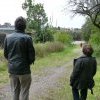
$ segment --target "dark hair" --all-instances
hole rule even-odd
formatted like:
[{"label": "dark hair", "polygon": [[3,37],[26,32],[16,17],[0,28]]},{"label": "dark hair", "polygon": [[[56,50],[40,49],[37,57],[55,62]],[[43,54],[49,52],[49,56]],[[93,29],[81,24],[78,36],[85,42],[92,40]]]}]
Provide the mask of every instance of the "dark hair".
[{"label": "dark hair", "polygon": [[26,28],[26,19],[21,16],[19,17],[15,20],[15,30],[23,31],[24,32]]},{"label": "dark hair", "polygon": [[84,45],[82,50],[85,55],[90,56],[92,55],[94,51],[91,45],[87,44],[85,45]]}]

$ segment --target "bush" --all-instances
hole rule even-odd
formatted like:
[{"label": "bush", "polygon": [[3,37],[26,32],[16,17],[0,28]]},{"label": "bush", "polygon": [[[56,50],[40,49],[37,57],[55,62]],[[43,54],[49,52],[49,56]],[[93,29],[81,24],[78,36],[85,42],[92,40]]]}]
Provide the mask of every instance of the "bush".
[{"label": "bush", "polygon": [[43,42],[52,41],[54,41],[53,33],[52,29],[51,29],[47,27],[46,27],[44,32],[43,33]]},{"label": "bush", "polygon": [[98,56],[100,56],[100,38],[98,33],[96,34],[92,34],[90,40],[89,41],[90,45],[91,43],[94,49],[94,54]]},{"label": "bush", "polygon": [[55,37],[55,40],[61,42],[65,44],[71,44],[72,40],[72,36],[65,32],[57,32],[54,37]]},{"label": "bush", "polygon": [[34,42],[38,43],[39,42],[43,43],[49,41],[54,41],[53,33],[52,29],[50,29],[46,27],[46,29],[45,27],[42,31],[41,29],[41,32],[38,33],[36,32],[33,39],[34,39]]}]

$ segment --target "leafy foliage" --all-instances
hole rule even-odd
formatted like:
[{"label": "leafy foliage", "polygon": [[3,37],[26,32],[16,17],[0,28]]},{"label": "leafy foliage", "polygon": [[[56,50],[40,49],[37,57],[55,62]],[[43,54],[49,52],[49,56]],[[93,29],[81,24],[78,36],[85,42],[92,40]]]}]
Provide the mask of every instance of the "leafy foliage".
[{"label": "leafy foliage", "polygon": [[38,42],[42,42],[53,41],[54,40],[53,33],[52,28],[51,30],[48,26],[46,27],[42,30],[41,29],[41,34],[36,33],[34,37],[34,41],[37,43]]},{"label": "leafy foliage", "polygon": [[99,33],[100,30],[92,24],[91,20],[89,19],[91,18],[87,18],[85,23],[82,27],[82,30],[81,28],[83,38],[85,41],[89,41],[89,40],[91,36],[91,34],[94,34]]},{"label": "leafy foliage", "polygon": [[95,55],[100,56],[100,39],[99,35],[100,31],[98,28],[93,25],[89,18],[87,18],[86,22],[82,27],[82,31],[84,39],[91,44],[92,44],[92,45],[94,49],[94,53]]},{"label": "leafy foliage", "polygon": [[88,19],[87,19],[84,25],[83,24],[81,31],[82,29],[82,34],[83,38],[85,41],[89,41],[90,37],[92,33],[92,26],[93,26],[90,20]]},{"label": "leafy foliage", "polygon": [[66,32],[62,31],[58,31],[60,32],[55,33],[55,40],[61,42],[65,44],[70,44],[72,40],[72,36]]},{"label": "leafy foliage", "polygon": [[92,44],[94,48],[94,52],[95,51],[94,53],[97,55],[95,56],[100,56],[100,40],[99,33],[95,33],[97,34],[92,34],[90,40],[89,39],[90,44]]},{"label": "leafy foliage", "polygon": [[81,40],[82,40],[82,38],[81,29],[75,28],[76,29],[72,29],[68,32],[72,35],[73,40],[78,40],[76,41]]},{"label": "leafy foliage", "polygon": [[40,3],[36,4],[31,0],[26,0],[25,3],[24,2],[22,6],[25,11],[26,9],[27,17],[27,21],[28,25],[27,30],[32,32],[32,30],[35,30],[35,42],[44,42],[50,39],[46,38],[47,36],[48,38],[48,35],[52,36],[48,33],[47,35],[46,31],[44,31],[47,25],[48,19],[47,17],[44,9],[43,4]]}]

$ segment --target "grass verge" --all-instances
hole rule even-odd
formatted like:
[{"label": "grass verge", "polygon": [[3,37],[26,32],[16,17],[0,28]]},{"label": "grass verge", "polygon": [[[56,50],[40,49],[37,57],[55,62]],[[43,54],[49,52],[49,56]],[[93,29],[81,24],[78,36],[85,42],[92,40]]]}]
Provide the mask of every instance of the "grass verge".
[{"label": "grass verge", "polygon": [[42,70],[44,68],[50,67],[63,65],[64,64],[70,60],[71,57],[72,59],[73,55],[72,50],[76,47],[70,46],[72,47],[67,47],[63,50],[65,51],[60,52],[52,53],[48,55],[45,57],[41,58],[37,58],[37,59],[34,64],[34,65],[31,66],[34,73],[35,72],[40,72],[40,70]]}]

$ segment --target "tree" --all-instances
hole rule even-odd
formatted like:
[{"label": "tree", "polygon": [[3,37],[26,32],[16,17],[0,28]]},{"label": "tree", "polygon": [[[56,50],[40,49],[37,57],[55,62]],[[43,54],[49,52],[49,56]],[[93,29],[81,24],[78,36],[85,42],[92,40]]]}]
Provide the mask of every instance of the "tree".
[{"label": "tree", "polygon": [[78,14],[85,15],[89,16],[89,17],[94,25],[100,29],[100,0],[69,0],[69,3],[71,7],[71,10],[75,13],[73,14]]},{"label": "tree", "polygon": [[90,37],[92,33],[93,24],[91,22],[89,18],[87,18],[85,23],[82,27],[82,30],[81,28],[83,38],[85,41],[89,41]]},{"label": "tree", "polygon": [[7,22],[5,23],[4,24],[5,27],[10,27],[11,25],[11,24]]},{"label": "tree", "polygon": [[82,40],[82,38],[81,29],[75,28],[74,29],[70,29],[69,32],[72,36],[73,38],[73,40],[78,40],[76,41],[81,40]]},{"label": "tree", "polygon": [[[36,38],[41,38],[42,34],[41,36],[43,30],[45,27],[48,21],[48,19],[45,12],[43,5],[44,4],[38,3],[40,4],[33,4],[35,3],[31,0],[26,0],[25,3],[24,2],[22,6],[25,11],[26,9],[27,15],[28,19],[27,17],[28,27],[28,29],[34,29],[36,31],[36,35],[34,35],[38,37]],[[36,39],[39,40],[41,39]]]},{"label": "tree", "polygon": [[90,19],[91,18],[87,18],[85,23],[82,27],[81,29],[83,38],[85,41],[89,41],[89,39],[90,39],[92,34],[100,33],[99,32],[100,30],[95,26],[93,25]]}]

